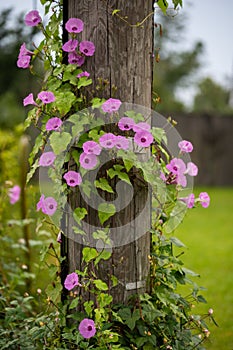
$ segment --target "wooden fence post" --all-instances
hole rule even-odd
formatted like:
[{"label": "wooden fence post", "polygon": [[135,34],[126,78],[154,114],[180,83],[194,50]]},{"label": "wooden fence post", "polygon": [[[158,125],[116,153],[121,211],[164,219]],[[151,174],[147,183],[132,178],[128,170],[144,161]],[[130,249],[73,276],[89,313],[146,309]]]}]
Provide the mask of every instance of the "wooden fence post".
[{"label": "wooden fence post", "polygon": [[[68,18],[75,17],[80,18],[84,23],[83,40],[93,41],[96,47],[95,55],[81,68],[90,72],[93,80],[92,87],[94,91],[100,78],[109,82],[103,97],[108,98],[113,97],[125,102],[141,105],[150,109],[151,105],[152,73],[153,31],[153,0],[136,0],[132,1],[118,0],[114,1],[104,0],[65,0],[64,5],[64,13]],[[114,302],[124,303],[131,293],[142,293],[148,290],[146,280],[149,272],[150,236],[148,229],[151,220],[150,205],[148,198],[148,187],[135,181],[134,186],[134,197],[126,212],[121,213],[121,218],[113,216],[112,220],[123,222],[133,220],[146,205],[146,214],[140,224],[140,228],[143,232],[140,238],[135,234],[135,240],[124,246],[113,247],[112,258],[100,266],[98,272],[99,278],[106,280],[111,273],[118,277],[119,283],[112,292]],[[81,260],[81,251],[82,245],[71,239],[68,231],[72,228],[67,216],[63,223],[63,229],[67,237],[62,244],[62,254],[67,257],[63,273],[63,281],[66,274],[80,268]],[[120,10],[115,16],[112,12],[116,9]],[[142,21],[142,25],[134,25]]]}]

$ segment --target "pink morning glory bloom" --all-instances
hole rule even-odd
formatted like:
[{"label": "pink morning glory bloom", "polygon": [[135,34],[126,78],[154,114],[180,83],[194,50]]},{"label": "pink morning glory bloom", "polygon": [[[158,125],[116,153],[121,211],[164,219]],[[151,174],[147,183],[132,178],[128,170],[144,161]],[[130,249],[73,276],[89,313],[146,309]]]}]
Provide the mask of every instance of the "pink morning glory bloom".
[{"label": "pink morning glory bloom", "polygon": [[46,197],[42,194],[38,203],[37,204],[37,211],[41,210],[44,214],[51,216],[55,213],[57,208],[57,204],[56,200],[52,197],[50,197],[44,198]]},{"label": "pink morning glory bloom", "polygon": [[153,142],[153,136],[149,131],[143,130],[144,131],[137,132],[134,137],[134,142],[138,144],[138,145],[142,147],[146,147],[150,146]]},{"label": "pink morning glory bloom", "polygon": [[83,145],[82,147],[85,153],[88,154],[92,154],[99,155],[101,152],[101,148],[99,144],[97,142],[93,141],[86,141]]},{"label": "pink morning glory bloom", "polygon": [[42,22],[42,18],[40,16],[38,11],[37,10],[34,10],[30,11],[30,12],[26,14],[24,21],[26,25],[32,27],[36,26],[40,23]]},{"label": "pink morning glory bloom", "polygon": [[82,72],[77,75],[77,78],[86,77],[88,78],[90,75],[91,74],[86,71]]},{"label": "pink morning glory bloom", "polygon": [[173,158],[170,162],[170,163],[166,165],[166,167],[172,174],[176,175],[176,177],[175,182],[180,185],[184,187],[187,185],[187,180],[184,174],[186,170],[186,166],[183,160],[178,158]]},{"label": "pink morning glory bloom", "polygon": [[45,166],[43,167],[50,166],[54,163],[54,161],[56,158],[55,154],[51,151],[49,152],[44,152],[40,157],[39,162],[39,166]]},{"label": "pink morning glory bloom", "polygon": [[191,142],[184,140],[180,141],[178,144],[179,149],[180,147],[181,152],[188,153],[192,152],[193,150],[193,146]]},{"label": "pink morning glory bloom", "polygon": [[93,56],[95,52],[95,46],[93,42],[89,41],[82,41],[79,46],[80,52],[84,54],[86,56]]},{"label": "pink morning glory bloom", "polygon": [[82,336],[87,339],[88,339],[94,336],[96,332],[95,324],[93,320],[85,318],[85,319],[82,320],[79,325],[79,331]]},{"label": "pink morning glory bloom", "polygon": [[66,22],[65,27],[65,29],[70,33],[79,33],[83,31],[84,25],[83,21],[77,18],[71,18]]},{"label": "pink morning glory bloom", "polygon": [[60,131],[60,126],[61,128],[62,123],[61,119],[57,117],[52,117],[54,118],[51,118],[47,121],[46,126],[46,130],[48,131],[52,131],[52,130],[56,131]]},{"label": "pink morning glory bloom", "polygon": [[150,131],[150,127],[151,128],[149,124],[145,122],[141,122],[137,124],[134,124],[133,127],[133,131],[135,132],[146,131]]},{"label": "pink morning glory bloom", "polygon": [[26,47],[26,45],[27,44],[23,43],[20,48],[19,55],[19,57],[25,56],[29,56],[33,55],[33,52],[28,50]]},{"label": "pink morning glory bloom", "polygon": [[80,164],[84,169],[88,169],[89,170],[94,168],[97,164],[98,160],[96,155],[94,154],[87,154],[84,152],[80,155],[79,162],[80,160]]},{"label": "pink morning glory bloom", "polygon": [[105,101],[102,105],[102,110],[106,113],[110,113],[117,112],[119,109],[121,105],[121,101],[118,99],[109,98],[109,99]]},{"label": "pink morning glory bloom", "polygon": [[99,138],[99,142],[102,147],[110,149],[114,147],[115,145],[116,140],[116,136],[113,134],[111,133],[107,133],[103,135]]},{"label": "pink morning glory bloom", "polygon": [[186,170],[186,166],[183,160],[178,158],[173,158],[170,162],[170,163],[166,165],[166,168],[171,172],[174,174],[182,173],[183,173],[183,175]]},{"label": "pink morning glory bloom", "polygon": [[48,104],[53,102],[55,101],[55,97],[53,93],[54,92],[46,91],[41,91],[37,96],[44,104]]},{"label": "pink morning glory bloom", "polygon": [[195,203],[195,195],[192,193],[186,197],[180,198],[180,200],[182,200],[185,204],[186,202],[187,207],[189,208],[193,208]]},{"label": "pink morning glory bloom", "polygon": [[74,39],[70,39],[70,40],[63,44],[62,49],[63,51],[67,52],[71,52],[75,51],[78,45],[78,40]]},{"label": "pink morning glory bloom", "polygon": [[17,67],[20,68],[26,69],[27,68],[31,65],[30,64],[31,57],[27,55],[23,56],[18,57],[17,63]]},{"label": "pink morning glory bloom", "polygon": [[76,286],[80,285],[79,282],[79,278],[77,274],[78,273],[73,272],[73,273],[67,275],[67,276],[64,282],[64,287],[68,290],[70,291],[71,290]]},{"label": "pink morning glory bloom", "polygon": [[119,135],[115,137],[115,147],[118,149],[122,149],[127,150],[129,147],[129,141],[126,137]]},{"label": "pink morning glory bloom", "polygon": [[131,118],[127,117],[123,117],[119,120],[118,125],[119,129],[123,131],[131,130],[134,126],[135,125],[135,121]]},{"label": "pink morning glory bloom", "polygon": [[186,174],[187,174],[191,176],[196,176],[198,173],[198,168],[193,162],[189,162],[187,163],[187,167],[185,173]]},{"label": "pink morning glory bloom", "polygon": [[203,208],[207,208],[209,206],[210,202],[210,198],[207,192],[201,192],[199,195],[200,202]]},{"label": "pink morning glory bloom", "polygon": [[57,239],[56,239],[58,243],[62,243],[62,236],[61,231],[60,231],[57,236]]},{"label": "pink morning glory bloom", "polygon": [[71,64],[75,64],[80,67],[81,66],[84,64],[85,60],[85,58],[83,56],[79,55],[75,52],[72,52],[68,54],[68,63]]},{"label": "pink morning glory bloom", "polygon": [[37,105],[35,101],[34,100],[33,94],[31,93],[23,99],[23,104],[24,106],[31,105]]},{"label": "pink morning glory bloom", "polygon": [[15,185],[15,186],[9,189],[8,191],[8,195],[10,200],[10,204],[14,204],[19,201],[20,197],[21,189],[18,185]]},{"label": "pink morning glory bloom", "polygon": [[78,172],[74,171],[71,170],[64,174],[63,178],[64,178],[66,182],[69,186],[74,187],[81,184],[82,180],[81,176]]}]

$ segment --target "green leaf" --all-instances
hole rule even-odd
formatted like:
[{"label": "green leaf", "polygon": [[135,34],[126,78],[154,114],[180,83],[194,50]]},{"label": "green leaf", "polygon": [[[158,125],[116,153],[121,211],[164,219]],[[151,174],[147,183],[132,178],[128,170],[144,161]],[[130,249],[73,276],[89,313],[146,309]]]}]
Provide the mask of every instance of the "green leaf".
[{"label": "green leaf", "polygon": [[87,79],[87,77],[81,77],[78,82],[78,85],[77,86],[79,90],[82,86],[83,87],[88,86],[92,84],[92,79]]},{"label": "green leaf", "polygon": [[109,295],[104,293],[100,293],[97,298],[99,304],[101,308],[103,308],[110,304],[111,303],[113,299],[112,295]]},{"label": "green leaf", "polygon": [[161,128],[156,127],[152,127],[151,132],[155,140],[159,143],[163,142],[162,141],[166,144],[167,144],[167,139],[165,130]]},{"label": "green leaf", "polygon": [[39,160],[38,158],[30,168],[30,170],[27,174],[26,184],[28,184],[31,179],[33,176],[35,172],[39,166]]},{"label": "green leaf", "polygon": [[101,179],[95,181],[94,183],[97,189],[98,188],[99,188],[105,191],[110,193],[114,193],[113,189],[112,189],[107,180],[108,179],[103,178],[99,178]]},{"label": "green leaf", "polygon": [[87,197],[90,198],[90,196],[92,188],[92,183],[90,181],[86,180],[83,182],[82,182],[80,186]]},{"label": "green leaf", "polygon": [[82,221],[87,214],[88,213],[86,209],[84,208],[79,207],[75,209],[73,215],[73,216],[75,220],[80,226],[81,223],[81,219]]},{"label": "green leaf", "polygon": [[180,5],[182,8],[183,4],[182,0],[173,0],[174,7],[175,9]]},{"label": "green leaf", "polygon": [[116,287],[114,286],[118,285],[118,280],[116,276],[112,275],[111,274],[111,279],[113,287]]},{"label": "green leaf", "polygon": [[73,226],[72,229],[76,235],[77,234],[84,236],[86,235],[86,232],[84,231],[78,227],[77,226]]},{"label": "green leaf", "polygon": [[86,248],[83,248],[82,252],[83,260],[88,263],[90,261],[94,259],[98,256],[98,253],[96,249],[88,247],[84,247]]},{"label": "green leaf", "polygon": [[70,110],[72,106],[76,99],[75,95],[70,91],[65,91],[63,92],[55,92],[56,101],[55,102],[56,106],[59,111],[61,115],[66,115]]},{"label": "green leaf", "polygon": [[112,204],[105,203],[101,203],[98,207],[98,214],[101,224],[103,224],[112,216],[116,213],[116,209],[114,205]]},{"label": "green leaf", "polygon": [[165,0],[158,0],[157,3],[157,4],[165,15],[166,15],[166,11],[168,7],[168,2]]},{"label": "green leaf", "polygon": [[206,299],[201,295],[198,295],[197,298],[198,302],[205,303],[207,303]]},{"label": "green leaf", "polygon": [[72,137],[69,133],[65,132],[53,132],[50,136],[49,141],[50,139],[50,144],[55,154],[58,155],[64,151],[68,149],[67,148],[72,138]]},{"label": "green leaf", "polygon": [[100,108],[103,103],[105,100],[103,99],[97,98],[93,98],[91,101],[92,107],[93,109],[98,108]]},{"label": "green leaf", "polygon": [[127,183],[131,185],[131,183],[129,177],[127,173],[121,171],[122,168],[123,170],[123,167],[121,166],[115,165],[113,170],[113,168],[111,168],[107,171],[108,175],[111,179],[115,177],[116,176],[118,176],[118,178]]},{"label": "green leaf", "polygon": [[179,239],[175,237],[171,237],[170,240],[175,246],[180,247],[185,247],[185,244],[179,240]]},{"label": "green leaf", "polygon": [[106,250],[102,250],[99,254],[95,261],[95,265],[97,265],[98,264],[100,260],[107,260],[111,257],[112,253]]},{"label": "green leaf", "polygon": [[108,290],[108,287],[106,283],[99,279],[95,280],[93,282],[97,289],[102,290],[100,291],[104,291]]},{"label": "green leaf", "polygon": [[69,309],[73,309],[77,307],[79,302],[79,298],[77,297],[74,299],[73,299],[69,306]]},{"label": "green leaf", "polygon": [[92,314],[92,308],[94,304],[94,303],[91,299],[90,301],[86,301],[84,304],[84,307],[85,311],[90,318]]}]

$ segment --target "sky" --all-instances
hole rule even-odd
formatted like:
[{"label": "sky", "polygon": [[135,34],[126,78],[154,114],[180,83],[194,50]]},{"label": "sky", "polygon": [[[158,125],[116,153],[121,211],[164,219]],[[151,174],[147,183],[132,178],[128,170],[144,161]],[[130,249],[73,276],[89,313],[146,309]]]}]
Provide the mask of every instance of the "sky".
[{"label": "sky", "polygon": [[[232,39],[233,29],[233,0],[183,0],[183,9],[180,10],[180,17],[182,13],[188,17],[185,33],[184,48],[192,47],[193,43],[199,40],[203,42],[205,49],[202,59],[203,67],[200,73],[203,76],[210,76],[222,85],[227,86],[231,85],[233,89],[233,43]],[[43,15],[42,7],[39,0],[9,0],[5,1],[1,0],[0,5],[0,10],[11,7],[15,9],[13,13],[18,13],[22,11],[26,12],[36,7]],[[188,101],[191,97],[192,93],[192,89],[183,92],[184,98]]]}]

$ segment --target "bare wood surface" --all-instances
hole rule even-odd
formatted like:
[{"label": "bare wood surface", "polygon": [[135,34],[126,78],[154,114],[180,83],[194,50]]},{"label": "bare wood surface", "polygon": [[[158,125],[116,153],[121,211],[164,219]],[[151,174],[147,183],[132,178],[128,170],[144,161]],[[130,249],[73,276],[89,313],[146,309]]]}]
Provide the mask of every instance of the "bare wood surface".
[{"label": "bare wood surface", "polygon": [[[129,102],[151,108],[151,101],[153,34],[153,16],[149,17],[141,27],[130,26],[126,21],[132,24],[140,22],[153,11],[152,0],[136,0],[130,1],[120,0],[116,1],[102,0],[68,0],[64,4],[68,6],[68,17],[78,17],[84,21],[84,30],[82,34],[82,40],[89,40],[94,42],[96,47],[95,55],[86,62],[82,69],[90,72],[93,80],[93,91],[98,84],[98,77],[109,81],[108,87],[103,94],[105,98],[112,97],[119,98],[123,102]],[[135,240],[129,244],[114,248],[111,260],[100,264],[97,276],[108,283],[111,273],[119,279],[119,284],[111,292],[115,302],[125,302],[130,294],[143,292],[147,290],[146,280],[149,271],[150,235],[145,228],[150,227],[150,206],[148,202],[148,190],[146,185],[135,179],[133,199],[123,212],[115,214],[110,220],[110,227],[119,226],[119,235],[123,234],[120,228],[126,222],[132,221],[132,225],[136,225],[134,219],[146,205],[146,213],[133,229],[135,230]],[[69,237],[65,251],[68,256],[68,273],[81,268],[81,251],[82,245],[72,240],[72,227],[74,223],[70,215],[66,229],[70,232],[66,232]],[[112,15],[113,9],[121,9],[119,13],[124,19]],[[73,195],[71,199],[72,207],[77,206],[77,196]],[[92,212],[90,220],[95,220],[97,214]],[[139,229],[142,233],[141,237],[137,239]],[[123,206],[125,198],[121,198]],[[150,156],[147,151],[146,157]],[[116,92],[113,85],[117,87]]]}]

